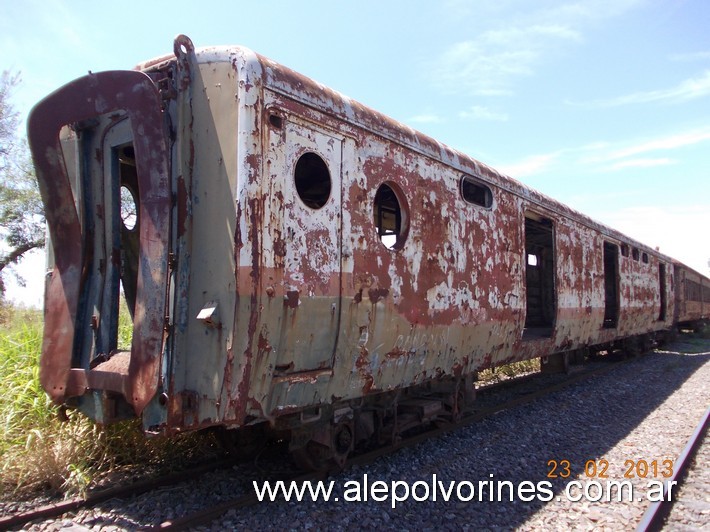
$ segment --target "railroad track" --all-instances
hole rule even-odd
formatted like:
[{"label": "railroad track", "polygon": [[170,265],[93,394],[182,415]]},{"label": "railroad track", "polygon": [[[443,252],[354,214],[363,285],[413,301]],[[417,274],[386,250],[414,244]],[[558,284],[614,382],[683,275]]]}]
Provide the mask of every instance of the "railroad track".
[{"label": "railroad track", "polygon": [[[416,445],[430,438],[438,437],[496,414],[528,403],[592,377],[612,371],[626,360],[615,360],[566,375],[561,380],[530,391],[517,389],[520,385],[530,383],[534,386],[535,378],[543,376],[540,372],[483,386],[476,393],[483,395],[492,395],[509,388],[515,392],[515,396],[501,403],[475,410],[465,416],[457,423],[445,423],[366,453],[356,455],[349,459],[346,467],[369,464],[383,456],[404,448]],[[36,520],[57,517],[86,508],[92,507],[111,499],[124,499],[185,481],[214,470],[233,466],[237,460],[223,460],[166,476],[94,492],[83,498],[76,498],[44,506],[28,511],[0,518],[0,529],[17,528]],[[161,523],[152,528],[166,530],[179,530],[210,523],[229,511],[254,505],[260,502],[252,489],[246,494],[187,515]],[[340,470],[328,471],[296,475],[281,479],[286,484],[293,482],[301,483],[306,481],[317,482]]]},{"label": "railroad track", "polygon": [[665,481],[664,485],[662,501],[651,503],[644,514],[636,529],[637,532],[655,531],[663,529],[664,520],[669,514],[675,501],[668,496],[670,485],[677,491],[684,479],[688,468],[708,427],[710,416],[710,407],[708,407],[680,455],[676,461],[673,476]]},{"label": "railroad track", "polygon": [[32,510],[7,516],[0,517],[0,530],[19,527],[32,521],[60,516],[69,512],[74,512],[84,508],[88,508],[114,498],[120,499],[144,493],[183,481],[216,469],[233,466],[237,460],[229,459],[201,465],[181,472],[96,491],[90,493],[85,497],[76,497],[63,501],[44,505]]},{"label": "railroad track", "polygon": [[[625,361],[619,360],[585,371],[570,375],[562,381],[497,405],[477,411],[465,416],[459,423],[442,426],[411,436],[396,443],[353,457],[348,460],[347,467],[368,465],[383,456],[404,448],[416,445],[427,439],[437,437],[471,424],[503,411],[529,403],[591,377],[599,376],[612,370]],[[235,510],[257,504],[259,501],[254,491],[247,494],[203,510],[194,514],[161,523],[156,529],[167,530],[181,530],[201,525],[207,525],[231,510]],[[325,479],[331,474],[339,472],[339,469],[329,472],[320,472],[303,475],[283,480],[284,484],[292,482],[300,483],[308,481],[315,482]],[[482,390],[488,393],[520,383],[515,378],[487,386]],[[522,376],[521,381],[529,381],[539,374]]]}]

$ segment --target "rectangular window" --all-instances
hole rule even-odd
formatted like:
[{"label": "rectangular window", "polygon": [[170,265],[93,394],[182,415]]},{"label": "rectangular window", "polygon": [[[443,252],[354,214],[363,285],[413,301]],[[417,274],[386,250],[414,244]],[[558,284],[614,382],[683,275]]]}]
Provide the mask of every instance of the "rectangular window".
[{"label": "rectangular window", "polygon": [[526,315],[523,339],[527,340],[552,336],[556,312],[555,283],[554,238],[553,221],[529,212],[525,218],[525,252],[527,257],[525,282],[526,286]]},{"label": "rectangular window", "polygon": [[465,175],[461,177],[460,185],[461,195],[466,202],[472,204],[481,206],[489,209],[493,203],[493,197],[491,189],[486,185],[470,176]]},{"label": "rectangular window", "polygon": [[702,289],[701,284],[690,280],[686,280],[686,300],[698,302],[702,301]]}]

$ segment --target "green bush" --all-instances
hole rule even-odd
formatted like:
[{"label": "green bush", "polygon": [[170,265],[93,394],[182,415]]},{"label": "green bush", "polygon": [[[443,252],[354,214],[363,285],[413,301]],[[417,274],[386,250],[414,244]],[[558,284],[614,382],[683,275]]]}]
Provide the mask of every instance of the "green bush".
[{"label": "green bush", "polygon": [[[42,312],[35,310],[25,310],[4,307],[0,320],[0,493],[46,489],[67,494],[81,493],[105,476],[128,469],[144,474],[148,471],[163,472],[179,468],[189,461],[200,458],[212,450],[215,442],[199,433],[185,435],[178,438],[160,438],[146,439],[140,429],[140,420],[134,420],[105,427],[98,426],[77,412],[63,412],[51,402],[39,383],[38,365],[42,338]],[[124,331],[124,335],[130,346],[130,333]]]}]

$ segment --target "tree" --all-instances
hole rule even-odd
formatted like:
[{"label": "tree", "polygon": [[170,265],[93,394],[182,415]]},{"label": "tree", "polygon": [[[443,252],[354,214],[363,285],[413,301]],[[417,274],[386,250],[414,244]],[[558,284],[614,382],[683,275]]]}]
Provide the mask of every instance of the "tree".
[{"label": "tree", "polygon": [[4,71],[0,80],[0,300],[4,295],[5,289],[3,277],[14,266],[31,250],[45,246],[45,224],[44,211],[25,138],[18,136],[19,115],[10,101],[13,90],[20,82],[20,75]]}]

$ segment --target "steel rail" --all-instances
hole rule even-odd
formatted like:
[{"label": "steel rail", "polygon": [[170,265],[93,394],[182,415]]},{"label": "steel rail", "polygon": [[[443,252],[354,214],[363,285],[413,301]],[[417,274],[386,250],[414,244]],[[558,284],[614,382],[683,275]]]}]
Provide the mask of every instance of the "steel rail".
[{"label": "steel rail", "polygon": [[[60,502],[48,504],[35,509],[7,516],[0,517],[0,530],[21,526],[35,520],[55,517],[84,508],[91,507],[113,498],[125,498],[148,492],[153,489],[175,484],[200,474],[233,465],[237,460],[228,459],[165,476],[89,493],[85,498],[79,497]],[[499,404],[466,414],[458,423],[449,422],[403,439],[399,441],[350,458],[345,467],[368,464],[380,457],[404,448],[413,446],[430,438],[440,436],[500,412],[529,403],[586,379],[606,373],[629,360],[613,361],[598,368],[569,375],[565,380]],[[179,530],[211,522],[228,511],[253,505],[259,502],[255,494],[250,493],[182,517],[164,522],[152,528],[159,529]],[[480,394],[494,393],[502,389],[513,388],[518,384],[527,382],[543,373],[534,373],[485,386],[476,391]],[[341,469],[296,476],[283,482],[302,482],[308,480],[319,480],[330,474],[339,473]]]},{"label": "steel rail", "polygon": [[676,461],[673,476],[664,482],[662,499],[651,503],[643,515],[636,529],[636,532],[656,531],[662,529],[664,520],[670,512],[673,502],[668,495],[670,486],[678,487],[684,478],[688,467],[696,453],[697,449],[705,434],[710,416],[710,405],[705,412],[686,445],[684,449]]},{"label": "steel rail", "polygon": [[[466,415],[457,423],[451,422],[406,438],[402,440],[350,458],[345,465],[346,469],[355,465],[362,466],[373,462],[377,459],[407,447],[411,447],[428,439],[443,435],[486,418],[492,415],[529,403],[586,379],[604,374],[625,363],[630,359],[608,363],[610,364],[588,371],[583,371],[572,375],[563,381],[494,406]],[[255,493],[250,493],[189,515],[164,522],[152,529],[159,530],[182,530],[201,525],[208,525],[229,511],[255,505],[260,502]],[[284,483],[322,480],[333,474],[341,473],[342,469],[335,469],[328,471],[318,472],[282,480]],[[523,380],[529,380],[527,375]],[[511,379],[507,384],[515,379]]]},{"label": "steel rail", "polygon": [[56,503],[52,503],[30,510],[16,514],[0,517],[0,530],[21,526],[35,520],[61,516],[65,513],[93,506],[113,498],[123,498],[144,493],[157,488],[177,483],[184,480],[213,470],[231,466],[236,462],[233,458],[191,468],[187,470],[160,477],[141,480],[133,483],[91,492],[85,497],[77,497]]}]

